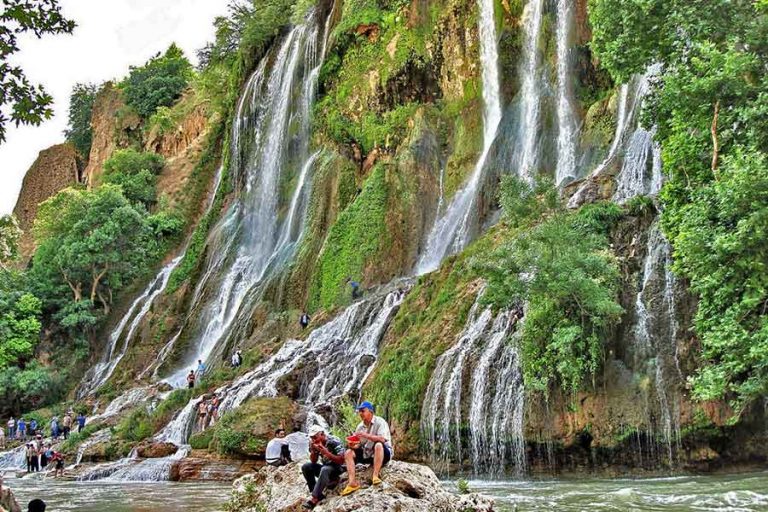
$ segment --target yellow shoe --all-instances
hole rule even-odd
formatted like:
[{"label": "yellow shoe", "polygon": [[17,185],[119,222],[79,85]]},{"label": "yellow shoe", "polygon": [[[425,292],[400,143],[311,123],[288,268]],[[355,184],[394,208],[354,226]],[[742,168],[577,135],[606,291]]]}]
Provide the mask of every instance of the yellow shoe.
[{"label": "yellow shoe", "polygon": [[373,477],[372,480],[372,485],[374,485],[374,486],[382,484],[382,482],[381,478],[377,477]]},{"label": "yellow shoe", "polygon": [[359,490],[361,485],[357,484],[359,485],[348,485],[341,491],[340,495],[342,496],[346,496],[355,492]]}]

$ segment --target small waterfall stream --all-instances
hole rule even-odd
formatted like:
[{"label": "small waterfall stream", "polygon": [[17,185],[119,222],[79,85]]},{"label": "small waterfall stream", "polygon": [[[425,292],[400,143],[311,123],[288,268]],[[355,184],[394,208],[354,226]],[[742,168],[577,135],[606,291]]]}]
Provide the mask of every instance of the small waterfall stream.
[{"label": "small waterfall stream", "polygon": [[[636,366],[654,380],[653,392],[656,398],[656,406],[648,404],[648,430],[653,434],[655,426],[661,442],[665,446],[667,459],[670,466],[674,465],[674,453],[680,442],[680,391],[683,384],[678,360],[677,341],[678,330],[677,317],[676,279],[671,271],[672,256],[670,244],[664,237],[656,222],[649,230],[640,284],[635,302],[636,322],[632,331]],[[659,410],[658,418],[653,414],[653,410]]]},{"label": "small waterfall stream", "polygon": [[576,147],[578,136],[578,129],[577,120],[572,101],[572,78],[571,45],[573,18],[573,9],[572,0],[558,0],[557,7],[557,27],[556,31],[557,47],[557,117],[558,121],[557,162],[555,177],[555,185],[560,185],[569,179],[575,178],[577,174],[576,163]]},{"label": "small waterfall stream", "polygon": [[[474,472],[502,473],[509,462],[517,473],[523,473],[526,463],[523,429],[524,411],[524,390],[518,349],[514,334],[519,317],[510,311],[503,311],[494,316],[490,308],[481,308],[482,290],[470,312],[465,328],[453,346],[439,357],[424,398],[421,419],[422,436],[427,441],[433,463],[446,468],[452,461],[461,464],[469,457]],[[469,390],[469,405],[462,403]],[[469,442],[468,455],[464,443],[468,436]]]},{"label": "small waterfall stream", "polygon": [[519,177],[530,183],[534,181],[537,170],[539,146],[539,139],[538,135],[540,118],[541,102],[541,83],[539,42],[541,33],[544,4],[544,0],[530,0],[525,9],[523,59],[522,75],[523,79],[521,94],[521,119],[518,138],[521,147],[517,171]]},{"label": "small waterfall stream", "polygon": [[427,238],[421,255],[416,265],[415,274],[420,275],[436,270],[444,257],[459,251],[467,245],[471,238],[477,199],[486,161],[502,117],[498,65],[498,53],[493,0],[479,0],[480,14],[478,24],[481,51],[480,56],[482,69],[483,101],[484,105],[483,120],[484,124],[483,135],[483,149],[467,182],[455,195],[441,216],[437,218]]}]

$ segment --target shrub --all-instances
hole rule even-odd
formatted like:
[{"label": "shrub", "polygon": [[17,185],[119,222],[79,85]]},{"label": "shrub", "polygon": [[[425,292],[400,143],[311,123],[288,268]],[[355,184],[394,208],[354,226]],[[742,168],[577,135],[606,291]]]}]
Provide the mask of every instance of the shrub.
[{"label": "shrub", "polygon": [[169,107],[180,97],[192,74],[192,67],[181,50],[176,44],[172,44],[163,55],[158,54],[147,62],[144,66],[136,67],[131,67],[130,74],[121,84],[126,104],[133,108],[143,119],[147,119],[161,106]]}]

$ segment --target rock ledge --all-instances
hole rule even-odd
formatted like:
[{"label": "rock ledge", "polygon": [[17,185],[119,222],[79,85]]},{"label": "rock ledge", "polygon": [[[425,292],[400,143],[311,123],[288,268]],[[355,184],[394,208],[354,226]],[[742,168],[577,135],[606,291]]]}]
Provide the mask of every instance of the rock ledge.
[{"label": "rock ledge", "polygon": [[[348,482],[345,473],[336,489],[326,491],[327,499],[314,509],[318,512],[347,512],[364,510],[375,512],[393,511],[404,512],[438,511],[443,512],[493,512],[493,499],[476,494],[456,495],[445,490],[432,470],[425,466],[397,461],[392,461],[382,472],[383,485],[371,487],[371,469],[367,468],[359,473],[362,489],[346,497],[337,495]],[[300,463],[295,463],[279,468],[266,466],[254,474],[240,478],[235,482],[229,509],[245,512],[298,512],[303,510],[301,505],[308,499],[309,494],[300,470]]]}]

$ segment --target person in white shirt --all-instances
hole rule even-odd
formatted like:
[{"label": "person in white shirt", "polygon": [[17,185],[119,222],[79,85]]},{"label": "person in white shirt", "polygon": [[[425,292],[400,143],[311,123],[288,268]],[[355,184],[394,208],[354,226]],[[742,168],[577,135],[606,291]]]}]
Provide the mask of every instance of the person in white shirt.
[{"label": "person in white shirt", "polygon": [[350,494],[360,489],[360,485],[355,476],[355,467],[357,463],[373,465],[372,480],[372,485],[378,485],[382,483],[380,476],[381,468],[391,460],[394,452],[390,429],[386,420],[374,414],[375,406],[366,400],[358,406],[357,410],[362,420],[357,427],[354,435],[347,438],[349,446],[345,453],[345,461],[349,478],[348,484],[341,494],[343,496]]},{"label": "person in white shirt", "polygon": [[288,440],[286,438],[286,434],[284,429],[277,429],[275,432],[275,436],[267,445],[265,455],[266,463],[276,467],[286,465],[292,461]]}]

